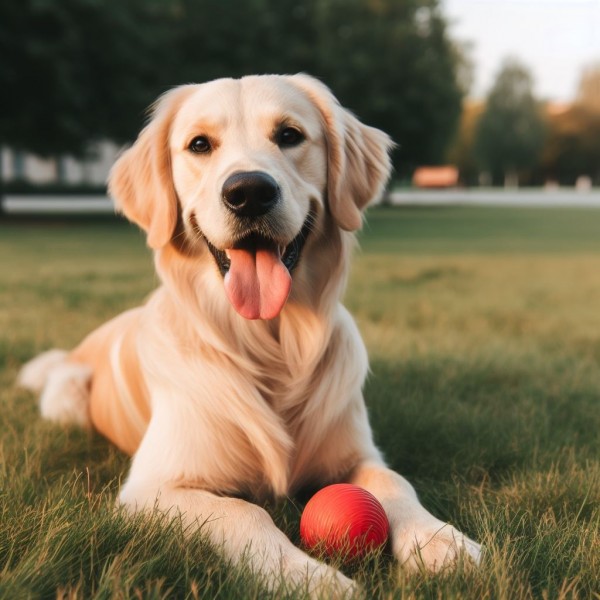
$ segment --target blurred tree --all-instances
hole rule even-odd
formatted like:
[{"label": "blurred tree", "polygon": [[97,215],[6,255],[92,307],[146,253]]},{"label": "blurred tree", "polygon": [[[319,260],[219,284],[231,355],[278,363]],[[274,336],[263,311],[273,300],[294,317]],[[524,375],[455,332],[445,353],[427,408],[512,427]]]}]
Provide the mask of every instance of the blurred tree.
[{"label": "blurred tree", "polygon": [[464,101],[463,106],[462,113],[457,133],[449,149],[447,157],[449,162],[455,165],[459,169],[460,177],[460,182],[464,185],[477,185],[479,181],[480,165],[475,150],[475,137],[479,120],[484,109],[484,104],[480,101]]},{"label": "blurred tree", "polygon": [[596,185],[600,185],[600,63],[589,67],[583,71],[574,104],[565,106],[547,105],[549,138],[547,139],[541,161],[541,171],[546,178],[550,178],[563,184],[574,185],[580,176],[589,176]]},{"label": "blurred tree", "polygon": [[518,185],[520,173],[533,167],[538,160],[543,147],[545,135],[545,125],[538,103],[533,96],[531,76],[525,67],[512,59],[505,62],[487,99],[485,108],[477,127],[475,147],[484,168],[490,171],[494,182],[498,182],[503,176],[505,185]]},{"label": "blurred tree", "polygon": [[107,0],[8,0],[0,6],[0,87],[11,92],[0,97],[0,142],[45,156],[66,153],[82,154],[90,141],[104,137],[119,141],[132,138],[141,125],[144,107],[168,87],[178,84],[253,73],[289,73],[304,71],[324,79],[344,105],[354,110],[363,121],[388,131],[400,146],[397,164],[401,173],[409,173],[417,164],[441,162],[458,119],[463,91],[459,82],[465,72],[459,49],[450,42],[438,0],[219,0],[128,0],[120,3]]},{"label": "blurred tree", "polygon": [[81,155],[92,141],[103,138],[119,141],[130,138],[142,123],[143,111],[155,95],[164,51],[161,42],[165,37],[163,3],[158,0],[130,0],[121,3],[98,0],[9,0],[0,7],[0,89],[5,90],[0,96],[0,142],[18,150],[27,150],[46,157],[66,153]]},{"label": "blurred tree", "polygon": [[172,5],[172,52],[176,55],[179,66],[176,71],[181,81],[200,82],[222,77],[236,77],[258,73],[281,73],[313,70],[316,60],[314,49],[314,6],[318,0],[280,0],[276,3],[268,0],[222,0],[218,2],[207,0],[176,0]]},{"label": "blurred tree", "polygon": [[579,84],[576,101],[576,104],[591,112],[595,112],[600,113],[600,62],[584,70]]},{"label": "blurred tree", "polygon": [[550,111],[548,117],[548,136],[541,159],[541,170],[545,178],[554,180],[567,185],[574,185],[580,176],[590,176],[596,185],[600,184],[600,111],[590,110],[587,105],[577,103],[562,110]]},{"label": "blurred tree", "polygon": [[325,0],[318,3],[317,20],[317,41],[318,63],[314,72],[328,82],[342,103],[350,108],[364,121],[387,131],[398,145],[394,161],[398,174],[409,176],[417,165],[443,163],[446,150],[457,125],[464,91],[459,84],[460,52],[448,38],[445,20],[441,14],[437,0]]}]

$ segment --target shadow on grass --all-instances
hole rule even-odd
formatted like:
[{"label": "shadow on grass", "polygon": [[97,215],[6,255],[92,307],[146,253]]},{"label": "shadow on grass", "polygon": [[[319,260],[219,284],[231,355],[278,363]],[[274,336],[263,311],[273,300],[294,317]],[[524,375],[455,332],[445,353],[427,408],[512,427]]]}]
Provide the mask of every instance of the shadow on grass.
[{"label": "shadow on grass", "polygon": [[473,485],[485,480],[498,481],[516,469],[550,466],[557,463],[567,449],[580,463],[597,456],[600,449],[597,433],[599,426],[597,374],[593,369],[586,373],[574,368],[573,359],[557,359],[553,362],[525,365],[516,360],[499,360],[495,362],[430,356],[402,362],[374,362],[365,392],[375,438],[391,466],[410,479],[448,482],[458,477]]}]

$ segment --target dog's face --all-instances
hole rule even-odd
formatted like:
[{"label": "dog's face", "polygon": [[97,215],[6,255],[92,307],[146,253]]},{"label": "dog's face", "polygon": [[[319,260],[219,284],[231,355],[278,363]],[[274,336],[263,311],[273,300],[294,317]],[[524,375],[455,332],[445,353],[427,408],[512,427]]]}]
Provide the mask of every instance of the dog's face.
[{"label": "dog's face", "polygon": [[306,97],[281,78],[272,78],[267,86],[263,77],[253,77],[240,80],[222,80],[199,86],[183,103],[173,122],[170,145],[174,184],[181,206],[184,223],[189,230],[198,229],[214,247],[223,250],[235,247],[250,234],[260,234],[282,247],[287,246],[299,233],[311,210],[311,203],[323,204],[327,167],[325,143],[318,110]]},{"label": "dog's face", "polygon": [[239,81],[223,80],[200,86],[184,101],[173,122],[170,143],[174,186],[180,203],[183,222],[189,238],[200,237],[208,246],[224,278],[225,290],[234,308],[246,318],[271,318],[280,313],[290,291],[292,273],[297,263],[313,219],[323,208],[327,164],[325,143],[318,110],[310,101],[281,78],[273,78],[266,86],[264,78],[254,77]]},{"label": "dog's face", "polygon": [[250,76],[239,80],[227,79],[176,88],[159,100],[152,120],[133,147],[120,158],[111,175],[110,190],[125,214],[148,231],[148,245],[157,249],[171,242],[177,228],[190,247],[208,249],[223,279],[225,293],[237,312],[248,319],[272,319],[280,313],[290,292],[295,268],[302,259],[302,250],[315,222],[332,217],[342,229],[352,230],[360,227],[362,208],[381,192],[389,173],[389,139],[382,132],[362,125],[349,113],[341,108],[326,87],[308,76],[294,76]]}]

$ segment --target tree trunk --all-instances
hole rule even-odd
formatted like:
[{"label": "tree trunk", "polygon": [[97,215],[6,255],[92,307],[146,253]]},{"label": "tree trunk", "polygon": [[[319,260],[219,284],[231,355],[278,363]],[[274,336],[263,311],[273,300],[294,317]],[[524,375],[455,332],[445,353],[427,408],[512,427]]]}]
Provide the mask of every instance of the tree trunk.
[{"label": "tree trunk", "polygon": [[64,156],[59,155],[54,158],[55,166],[55,179],[56,183],[60,184],[64,184],[66,181],[66,164]]},{"label": "tree trunk", "polygon": [[519,178],[517,170],[513,167],[505,169],[504,186],[507,189],[517,189],[519,186]]},{"label": "tree trunk", "polygon": [[0,144],[0,220],[4,215],[4,147]]}]

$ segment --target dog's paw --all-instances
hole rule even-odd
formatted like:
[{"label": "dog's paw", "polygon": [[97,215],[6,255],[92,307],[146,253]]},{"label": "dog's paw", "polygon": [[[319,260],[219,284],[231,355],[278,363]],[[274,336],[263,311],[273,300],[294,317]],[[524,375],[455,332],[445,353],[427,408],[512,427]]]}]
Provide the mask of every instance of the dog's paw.
[{"label": "dog's paw", "polygon": [[322,566],[323,571],[313,572],[309,578],[309,582],[308,586],[310,597],[317,599],[325,599],[346,600],[362,598],[361,590],[358,584],[344,575],[336,569]]},{"label": "dog's paw", "polygon": [[469,538],[450,525],[437,520],[433,520],[413,526],[398,533],[393,540],[394,553],[402,568],[408,571],[416,571],[439,572],[445,569],[454,567],[462,560],[466,560],[467,564],[478,566],[481,560],[482,552],[482,546]]},{"label": "dog's paw", "polygon": [[344,575],[339,571],[311,558],[300,560],[285,561],[283,565],[283,575],[287,582],[305,589],[311,599],[318,600],[330,599],[339,600],[346,600],[362,598],[361,590],[358,584]]}]

